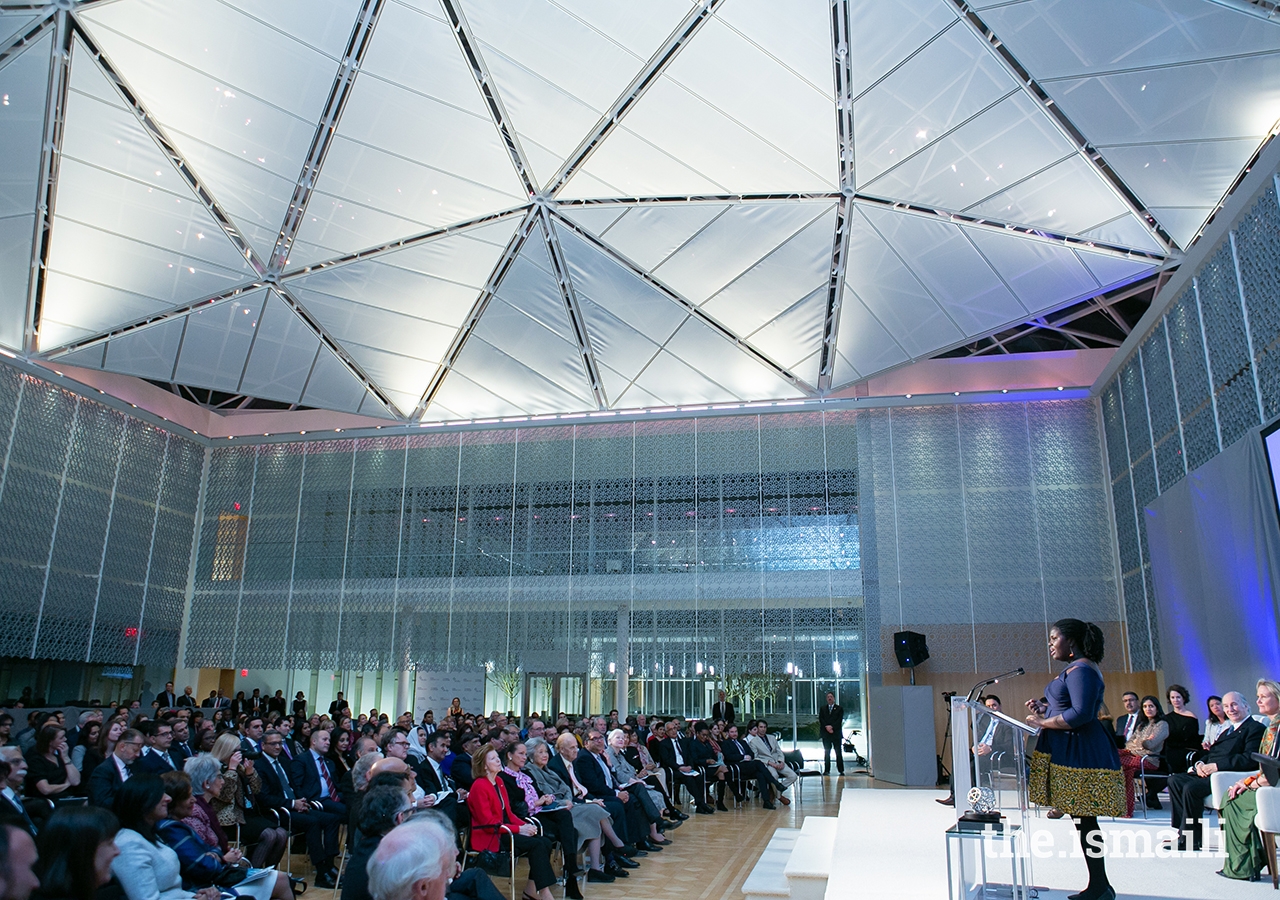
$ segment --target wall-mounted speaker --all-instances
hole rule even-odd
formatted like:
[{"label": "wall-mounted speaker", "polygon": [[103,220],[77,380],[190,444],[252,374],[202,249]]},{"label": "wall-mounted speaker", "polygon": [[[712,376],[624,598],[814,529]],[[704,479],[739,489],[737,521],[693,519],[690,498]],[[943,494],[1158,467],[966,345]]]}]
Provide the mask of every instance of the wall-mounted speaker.
[{"label": "wall-mounted speaker", "polygon": [[895,655],[901,668],[913,668],[929,658],[929,652],[924,634],[907,631],[895,633],[894,638]]}]

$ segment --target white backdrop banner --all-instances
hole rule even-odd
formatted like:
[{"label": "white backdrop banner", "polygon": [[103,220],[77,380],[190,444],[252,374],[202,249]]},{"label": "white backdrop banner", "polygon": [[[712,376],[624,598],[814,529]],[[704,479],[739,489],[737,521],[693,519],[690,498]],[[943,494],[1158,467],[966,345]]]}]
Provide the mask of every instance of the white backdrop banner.
[{"label": "white backdrop banner", "polygon": [[420,721],[426,710],[432,709],[437,723],[442,720],[454,697],[459,698],[463,709],[477,714],[483,711],[486,675],[483,669],[474,670],[434,671],[417,670],[416,677],[413,708],[415,721]]}]

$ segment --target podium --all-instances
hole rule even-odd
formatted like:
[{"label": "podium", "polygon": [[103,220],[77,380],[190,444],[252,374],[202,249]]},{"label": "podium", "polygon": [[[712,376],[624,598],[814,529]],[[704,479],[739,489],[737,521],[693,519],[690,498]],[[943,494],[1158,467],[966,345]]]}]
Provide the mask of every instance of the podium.
[{"label": "podium", "polygon": [[[955,695],[951,700],[952,757],[951,767],[957,815],[962,815],[973,807],[968,797],[971,787],[990,788],[995,794],[999,808],[1016,808],[1019,812],[1019,824],[1025,823],[1028,807],[1028,770],[1029,742],[1039,733],[1039,729],[988,708],[983,704]],[[1013,806],[1007,806],[1001,801],[1007,789],[1015,792]],[[973,748],[979,745],[990,747],[990,752],[975,753]]]}]

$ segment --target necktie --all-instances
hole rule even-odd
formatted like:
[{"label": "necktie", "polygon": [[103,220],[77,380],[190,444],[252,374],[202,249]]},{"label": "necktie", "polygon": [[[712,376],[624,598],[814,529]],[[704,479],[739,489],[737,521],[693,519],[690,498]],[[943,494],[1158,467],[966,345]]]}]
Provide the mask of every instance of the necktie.
[{"label": "necktie", "polygon": [[317,763],[324,780],[329,798],[334,801],[338,801],[339,797],[335,786],[326,764],[322,758],[317,757]]},{"label": "necktie", "polygon": [[5,795],[22,819],[31,835],[35,836],[37,832],[36,826],[27,813],[20,799],[18,799],[15,793],[9,793]]},{"label": "necktie", "polygon": [[1136,715],[1131,714],[1128,718],[1126,726],[1126,732],[1125,734],[1126,740],[1131,739],[1136,725]]},{"label": "necktie", "polygon": [[284,797],[289,801],[294,800],[294,794],[288,779],[279,763],[278,759],[273,759],[272,762],[275,772],[281,783]]}]

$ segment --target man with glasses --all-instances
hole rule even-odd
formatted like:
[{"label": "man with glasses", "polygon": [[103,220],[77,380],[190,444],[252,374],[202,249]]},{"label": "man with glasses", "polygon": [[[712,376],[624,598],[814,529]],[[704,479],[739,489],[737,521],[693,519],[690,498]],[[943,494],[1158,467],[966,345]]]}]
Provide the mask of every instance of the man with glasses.
[{"label": "man with glasses", "polygon": [[307,837],[307,847],[315,869],[317,886],[331,889],[335,886],[337,873],[333,870],[332,861],[337,852],[339,828],[344,818],[333,812],[317,808],[294,789],[289,771],[290,762],[282,755],[284,740],[281,734],[273,729],[265,732],[261,743],[263,755],[256,769],[261,786],[257,799],[260,808],[284,811],[283,820],[287,822],[292,833],[304,833]]},{"label": "man with glasses", "polygon": [[139,730],[129,728],[122,733],[110,757],[94,769],[89,784],[89,802],[93,805],[111,809],[116,795],[121,785],[132,775],[132,767],[140,754],[143,746],[143,736]]},{"label": "man with glasses", "polygon": [[[665,736],[656,743],[656,757],[661,765],[673,774],[675,781],[685,786],[695,799],[695,809],[698,814],[713,814],[715,810],[706,802],[706,786],[703,772],[694,766],[690,751],[690,741],[679,734],[679,720],[674,718],[665,723]],[[677,785],[673,783],[670,787],[673,800],[677,797]]]},{"label": "man with glasses", "polygon": [[600,800],[612,817],[616,833],[626,845],[617,852],[625,857],[642,856],[647,855],[647,851],[639,848],[650,831],[639,796],[619,787],[604,757],[606,743],[604,735],[593,729],[587,735],[585,752],[579,753],[573,764],[575,778],[586,789],[588,799]]},{"label": "man with glasses", "polygon": [[407,760],[409,749],[409,740],[407,731],[398,727],[388,732],[381,747],[385,757]]},{"label": "man with glasses", "polygon": [[461,752],[456,752],[454,760],[451,766],[450,774],[456,784],[470,791],[475,778],[472,773],[472,756],[480,747],[482,743],[478,735],[468,732],[458,737],[455,741],[455,747],[460,747]]},{"label": "man with glasses", "polygon": [[160,775],[178,769],[169,751],[173,736],[173,728],[168,722],[139,722],[138,730],[144,735],[145,743],[139,758],[135,761],[133,769],[136,773]]}]

